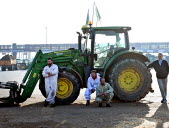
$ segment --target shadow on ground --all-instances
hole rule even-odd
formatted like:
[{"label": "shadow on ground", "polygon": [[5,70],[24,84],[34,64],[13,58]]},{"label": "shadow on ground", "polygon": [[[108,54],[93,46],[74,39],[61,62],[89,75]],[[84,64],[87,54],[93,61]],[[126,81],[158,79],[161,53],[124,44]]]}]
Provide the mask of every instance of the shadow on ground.
[{"label": "shadow on ground", "polygon": [[169,113],[168,106],[165,102],[164,104],[161,104],[157,110],[156,109],[155,113],[149,118],[146,119],[148,120],[155,123],[155,127],[158,128],[168,128],[169,126]]},{"label": "shadow on ground", "polygon": [[70,105],[59,105],[53,108],[47,107],[43,107],[43,102],[38,102],[40,103],[36,103],[25,105],[21,104],[21,106],[17,107],[4,107],[4,106],[0,108],[1,117],[0,122],[0,128],[2,124],[4,126],[2,127],[7,127],[20,128],[24,127],[29,128],[35,127],[40,128],[63,128],[110,128],[119,127],[117,128],[129,127],[129,128],[137,126],[143,123],[143,119],[145,116],[149,111],[149,106],[145,103],[136,102],[134,103],[130,103],[116,102],[112,103],[110,108],[105,107],[99,108],[97,104],[93,102],[89,107],[87,107],[82,103],[74,103]]}]

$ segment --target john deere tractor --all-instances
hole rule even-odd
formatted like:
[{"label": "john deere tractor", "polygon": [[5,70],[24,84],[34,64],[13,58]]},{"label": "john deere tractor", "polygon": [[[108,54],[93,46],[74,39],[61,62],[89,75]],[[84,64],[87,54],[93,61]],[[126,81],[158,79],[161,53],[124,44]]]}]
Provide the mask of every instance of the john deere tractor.
[{"label": "john deere tractor", "polygon": [[133,50],[130,50],[128,32],[132,27],[119,26],[105,27],[94,27],[90,26],[82,26],[82,33],[77,32],[78,36],[78,49],[71,48],[67,50],[48,53],[43,53],[39,50],[36,55],[20,85],[16,82],[1,83],[0,87],[10,89],[10,95],[6,101],[10,102],[14,102],[18,103],[23,102],[30,97],[39,79],[39,87],[43,95],[46,96],[44,79],[41,74],[44,67],[47,63],[46,61],[48,57],[53,57],[53,62],[59,66],[59,71],[58,86],[56,98],[56,103],[61,104],[69,104],[75,101],[79,94],[81,88],[87,88],[87,80],[90,74],[90,71],[94,69],[98,71],[101,75],[106,78],[106,81],[110,83],[113,87],[115,91],[115,95],[121,100],[130,102],[137,101],[146,96],[146,94],[150,91],[151,87],[151,75],[146,66],[145,62],[149,62],[149,59],[140,53]]}]

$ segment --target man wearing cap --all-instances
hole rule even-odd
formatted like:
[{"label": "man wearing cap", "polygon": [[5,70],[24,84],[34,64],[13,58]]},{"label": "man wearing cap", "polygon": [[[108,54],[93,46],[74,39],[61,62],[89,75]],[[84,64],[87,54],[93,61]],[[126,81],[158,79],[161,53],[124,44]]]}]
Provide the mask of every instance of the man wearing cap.
[{"label": "man wearing cap", "polygon": [[166,98],[167,94],[167,79],[169,71],[168,62],[165,60],[163,60],[163,55],[164,54],[160,53],[158,55],[158,60],[155,61],[148,65],[148,68],[154,68],[156,72],[156,75],[158,83],[161,93],[163,100],[162,98],[161,103],[165,103],[167,102]]},{"label": "man wearing cap", "polygon": [[100,83],[100,78],[99,73],[96,73],[96,70],[92,70],[91,73],[90,77],[88,78],[87,87],[84,95],[87,101],[86,102],[86,106],[89,106],[90,104],[91,96],[90,95],[95,92],[96,88]]}]

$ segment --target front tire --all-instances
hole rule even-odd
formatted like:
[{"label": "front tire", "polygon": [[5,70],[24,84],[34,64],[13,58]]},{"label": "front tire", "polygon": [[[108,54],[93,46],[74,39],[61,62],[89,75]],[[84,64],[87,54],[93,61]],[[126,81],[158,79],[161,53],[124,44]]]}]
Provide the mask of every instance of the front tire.
[{"label": "front tire", "polygon": [[6,71],[6,67],[2,66],[1,69],[1,71]]},{"label": "front tire", "polygon": [[12,71],[12,66],[10,66],[9,68],[8,66],[8,71]]},{"label": "front tire", "polygon": [[[57,86],[58,84],[56,95],[55,102],[56,104],[60,104],[65,105],[73,103],[77,98],[80,92],[80,88],[79,81],[72,73],[68,72],[62,72],[58,74],[58,81]],[[44,97],[46,97],[45,84],[45,82],[43,77],[41,77],[39,85],[39,88],[42,93]]]},{"label": "front tire", "polygon": [[26,65],[25,64],[21,64],[19,68],[21,70],[26,70]]},{"label": "front tire", "polygon": [[110,84],[114,87],[115,93],[115,94],[120,100],[134,102],[134,101],[138,101],[146,96],[148,93],[151,87],[151,82],[152,82],[150,73],[147,69],[147,66],[142,62],[138,60],[134,59],[126,58],[128,59],[124,59],[118,62],[114,65],[112,67],[110,70],[109,75],[109,80]]}]

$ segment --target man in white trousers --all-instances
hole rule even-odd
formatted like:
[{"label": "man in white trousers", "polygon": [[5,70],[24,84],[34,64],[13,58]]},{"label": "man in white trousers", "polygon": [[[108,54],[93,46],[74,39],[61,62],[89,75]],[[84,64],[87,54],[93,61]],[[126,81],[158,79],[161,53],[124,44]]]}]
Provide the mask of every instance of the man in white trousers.
[{"label": "man in white trousers", "polygon": [[90,95],[95,92],[96,88],[100,83],[100,77],[98,73],[96,73],[96,70],[92,70],[91,73],[90,77],[88,78],[87,87],[84,95],[87,101],[86,104],[86,106],[89,106],[90,105],[90,101],[91,99]]},{"label": "man in white trousers", "polygon": [[46,95],[46,99],[44,104],[45,108],[49,103],[50,105],[50,107],[54,107],[55,105],[55,99],[57,88],[58,72],[59,72],[58,67],[57,65],[53,64],[52,58],[48,58],[47,62],[48,64],[49,65],[45,66],[42,73],[43,77],[45,77],[45,85]]}]

